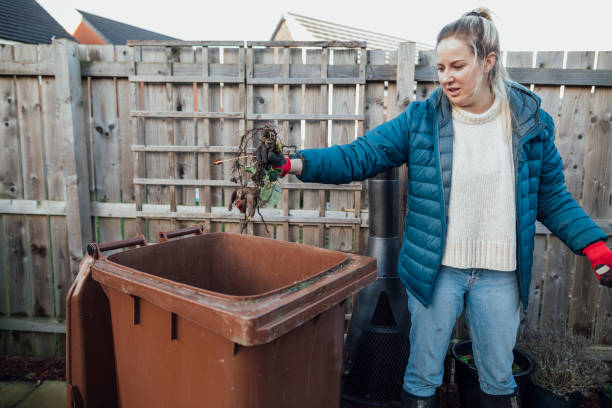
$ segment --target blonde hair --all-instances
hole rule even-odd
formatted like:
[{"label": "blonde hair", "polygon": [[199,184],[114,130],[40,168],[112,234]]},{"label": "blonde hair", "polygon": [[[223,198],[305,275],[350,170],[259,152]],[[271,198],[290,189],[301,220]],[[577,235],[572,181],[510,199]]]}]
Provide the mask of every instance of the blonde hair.
[{"label": "blonde hair", "polygon": [[[511,110],[504,80],[510,80],[509,76],[501,60],[499,34],[491,16],[493,13],[487,8],[481,7],[467,13],[458,19],[444,26],[437,36],[435,52],[441,40],[451,37],[455,37],[464,41],[472,48],[474,56],[474,65],[479,62],[484,64],[487,55],[493,52],[496,56],[494,65],[487,75],[487,81],[492,92],[500,100],[502,119],[506,141],[510,140],[512,132]],[[476,88],[480,87],[480,79]]]}]

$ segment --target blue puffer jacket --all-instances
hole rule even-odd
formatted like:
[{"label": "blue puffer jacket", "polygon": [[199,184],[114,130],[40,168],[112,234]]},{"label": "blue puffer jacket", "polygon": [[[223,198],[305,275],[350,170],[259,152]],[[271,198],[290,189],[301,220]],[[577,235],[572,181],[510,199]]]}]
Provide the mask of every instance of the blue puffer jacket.
[{"label": "blue puffer jacket", "polygon": [[[299,177],[302,181],[339,184],[369,178],[386,169],[408,163],[407,202],[404,235],[398,265],[398,274],[405,285],[426,307],[430,303],[437,272],[440,266],[445,243],[451,183],[453,144],[453,131],[450,102],[439,87],[424,101],[412,102],[406,110],[393,119],[376,127],[352,143],[319,149],[300,150],[304,160],[303,174]],[[582,249],[594,242],[607,239],[607,235],[597,226],[565,189],[562,160],[554,144],[554,124],[550,115],[540,108],[541,98],[516,82],[506,82],[513,119],[513,158],[516,171],[517,271],[523,308],[527,309],[534,247],[535,221],[539,220],[574,252],[580,255]]]}]

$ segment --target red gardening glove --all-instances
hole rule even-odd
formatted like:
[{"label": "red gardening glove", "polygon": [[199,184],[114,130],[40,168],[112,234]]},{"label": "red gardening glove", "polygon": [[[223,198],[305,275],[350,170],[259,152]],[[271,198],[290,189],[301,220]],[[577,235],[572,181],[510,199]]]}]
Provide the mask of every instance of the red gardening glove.
[{"label": "red gardening glove", "polygon": [[279,176],[281,178],[288,174],[291,169],[291,160],[279,154],[277,154],[272,151],[268,152],[268,160],[274,168],[282,170]]},{"label": "red gardening glove", "polygon": [[612,251],[606,245],[604,241],[599,241],[592,244],[583,249],[583,254],[587,256],[599,280],[601,285],[612,287]]}]

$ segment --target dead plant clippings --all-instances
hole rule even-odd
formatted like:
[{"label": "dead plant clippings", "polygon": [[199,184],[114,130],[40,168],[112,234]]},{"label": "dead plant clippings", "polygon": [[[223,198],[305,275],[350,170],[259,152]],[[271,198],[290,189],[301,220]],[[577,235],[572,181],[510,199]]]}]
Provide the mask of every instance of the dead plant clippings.
[{"label": "dead plant clippings", "polygon": [[[228,208],[230,212],[235,206],[244,216],[241,227],[241,234],[252,221],[256,211],[260,216],[268,233],[267,225],[260,211],[261,206],[275,206],[280,200],[282,191],[279,177],[281,170],[273,167],[270,161],[272,155],[284,155],[297,153],[297,147],[293,145],[285,145],[279,136],[280,130],[275,126],[271,124],[249,130],[241,138],[237,156],[228,160],[232,163],[230,180],[238,185],[232,194]],[[216,159],[213,164],[219,165],[227,160]]]}]

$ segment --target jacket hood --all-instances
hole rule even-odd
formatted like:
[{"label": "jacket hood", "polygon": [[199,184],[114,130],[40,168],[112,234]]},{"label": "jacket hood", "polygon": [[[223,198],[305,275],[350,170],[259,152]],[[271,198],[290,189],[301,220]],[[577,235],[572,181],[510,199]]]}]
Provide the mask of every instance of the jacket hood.
[{"label": "jacket hood", "polygon": [[[539,124],[539,111],[541,103],[541,98],[527,88],[513,81],[505,80],[511,110],[513,115],[513,126],[520,134],[524,134],[535,124]],[[433,91],[428,99],[429,102],[434,109],[438,109],[442,105],[442,111],[447,111],[443,108],[450,108],[450,102],[440,86]],[[442,116],[450,116],[449,112],[445,112]]]}]

